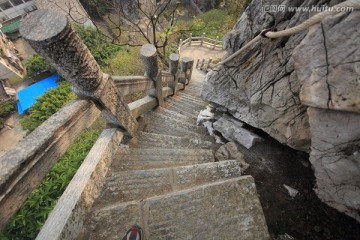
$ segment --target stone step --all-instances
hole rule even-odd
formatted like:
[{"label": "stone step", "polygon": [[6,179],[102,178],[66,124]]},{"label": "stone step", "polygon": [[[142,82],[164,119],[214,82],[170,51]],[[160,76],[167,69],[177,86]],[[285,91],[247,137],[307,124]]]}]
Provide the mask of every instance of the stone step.
[{"label": "stone step", "polygon": [[138,200],[179,190],[192,187],[198,185],[223,179],[242,176],[238,162],[234,160],[226,160],[228,161],[206,163],[180,167],[142,170],[122,171],[111,172],[107,178],[106,183],[103,188],[104,190],[101,194],[96,203],[95,208],[100,208],[111,204],[136,200]]},{"label": "stone step", "polygon": [[184,91],[181,91],[177,94],[180,96],[184,94],[189,95],[187,96],[191,96],[196,99],[201,99],[201,90],[199,89],[194,90],[190,89],[188,89]]},{"label": "stone step", "polygon": [[205,128],[197,126],[194,122],[191,123],[178,118],[174,118],[173,116],[170,116],[156,112],[149,112],[146,116],[146,118],[150,120],[147,121],[148,125],[147,123],[148,126],[154,124],[161,124],[164,128],[166,127],[170,128],[174,127],[175,128],[177,127],[191,131],[192,131],[196,132]]},{"label": "stone step", "polygon": [[212,150],[206,149],[186,149],[144,148],[135,148],[133,149],[127,149],[119,150],[112,163],[111,171],[115,171],[139,169],[146,169],[163,168],[193,164],[212,162],[214,162],[214,155]]},{"label": "stone step", "polygon": [[151,133],[145,132],[139,132],[137,139],[133,139],[130,146],[135,146],[139,148],[172,148],[176,149],[181,148],[187,148],[191,149],[198,148],[210,148],[212,144],[211,142],[202,140],[202,139],[195,137],[180,137],[162,134]]},{"label": "stone step", "polygon": [[175,111],[170,110],[165,108],[158,107],[157,109],[152,112],[154,112],[177,119],[183,122],[186,122],[192,124],[196,124],[196,120],[193,118],[189,118],[191,117],[186,116]]},{"label": "stone step", "polygon": [[203,109],[208,105],[203,103],[201,104],[193,100],[187,99],[185,97],[181,96],[176,96],[178,97],[174,97],[168,100],[171,102],[172,101],[180,102],[178,103],[184,104],[191,107],[198,109]]},{"label": "stone step", "polygon": [[173,136],[184,137],[196,137],[200,139],[205,140],[211,141],[212,139],[207,134],[205,129],[204,128],[201,132],[200,130],[192,131],[186,129],[178,126],[170,128],[162,126],[160,123],[149,125],[143,130],[144,132],[161,134]]},{"label": "stone step", "polygon": [[199,113],[199,111],[192,108],[190,108],[182,104],[175,102],[170,102],[166,101],[167,105],[167,107],[169,110],[176,111],[181,114],[182,114],[191,118],[197,119],[197,117]]},{"label": "stone step", "polygon": [[199,105],[204,106],[208,105],[208,103],[204,101],[200,98],[191,96],[186,94],[179,94],[173,98],[175,99],[180,98],[185,100],[189,100],[188,101],[197,103]]},{"label": "stone step", "polygon": [[205,128],[201,126],[201,127],[185,122],[180,121],[167,116],[152,112],[146,116],[146,127],[142,130],[145,132],[149,132],[161,134],[165,134],[174,136],[187,137],[195,136],[205,140],[210,138],[207,137],[207,132]]},{"label": "stone step", "polygon": [[257,240],[270,239],[262,209],[257,194],[254,181],[250,175],[236,178],[224,180],[198,186],[188,189],[159,196],[149,198],[139,201],[133,201],[120,204],[116,204],[94,211],[91,220],[86,224],[87,228],[83,232],[82,239],[105,239],[109,240],[121,238],[127,230],[134,224],[140,225],[144,229],[145,239],[218,239]]},{"label": "stone step", "polygon": [[180,93],[177,95],[183,98],[186,98],[190,100],[198,101],[200,103],[205,103],[207,102],[203,101],[200,95],[199,96],[195,96],[191,94],[187,93]]},{"label": "stone step", "polygon": [[169,104],[176,104],[184,106],[195,111],[198,111],[204,109],[204,107],[203,105],[199,105],[195,103],[192,103],[183,99],[180,99],[170,98],[165,101]]}]

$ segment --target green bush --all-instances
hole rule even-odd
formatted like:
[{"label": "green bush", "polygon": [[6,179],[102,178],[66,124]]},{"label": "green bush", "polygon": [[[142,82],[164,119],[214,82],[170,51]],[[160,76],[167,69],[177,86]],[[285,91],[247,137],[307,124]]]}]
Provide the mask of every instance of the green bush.
[{"label": "green bush", "polygon": [[107,6],[107,1],[103,0],[80,0],[81,3],[89,14],[91,15],[91,17],[99,18],[108,11]]},{"label": "green bush", "polygon": [[31,77],[36,75],[44,71],[48,70],[52,70],[52,67],[46,62],[44,58],[37,54],[34,54],[32,57],[26,60],[24,65],[25,65],[27,73],[27,77]]},{"label": "green bush", "polygon": [[221,38],[229,31],[231,30],[234,24],[233,18],[229,15],[227,11],[215,9],[204,13],[198,16],[191,21],[183,21],[179,20],[176,26],[177,30],[184,30],[179,38],[185,39],[189,37],[189,32],[193,32],[193,36],[202,36],[203,33],[205,33],[207,37],[214,39],[218,36]]},{"label": "green bush", "polygon": [[12,103],[8,102],[2,102],[4,103],[0,103],[0,118],[1,116],[3,117],[7,115],[13,111],[14,109],[14,105]]},{"label": "green bush", "polygon": [[56,112],[69,102],[70,100],[75,99],[76,95],[72,93],[70,84],[64,81],[60,81],[58,87],[49,90],[45,94],[38,98],[36,103],[28,110],[29,115],[25,116],[20,119],[20,123],[24,130],[32,131],[36,128],[47,119]]},{"label": "green bush", "polygon": [[140,53],[138,48],[134,47],[130,47],[125,50],[120,51],[113,56],[112,58],[107,60],[106,63],[107,67],[104,68],[104,71],[111,75],[119,75],[123,76],[130,75],[143,75],[144,73],[144,69],[142,64],[140,60]]},{"label": "green bush", "polygon": [[53,208],[80,166],[98,137],[100,133],[100,130],[89,130],[80,134],[74,143],[58,161],[35,190],[31,193],[26,201],[19,210],[17,214],[13,216],[9,223],[0,235],[0,239],[34,239],[39,232]]},{"label": "green bush", "polygon": [[14,109],[14,105],[12,103],[6,102],[2,102],[4,103],[0,103],[0,129],[3,123],[4,125],[5,119]]},{"label": "green bush", "polygon": [[84,42],[86,46],[87,46],[97,62],[101,67],[105,67],[106,65],[106,60],[110,58],[116,54],[117,52],[121,50],[121,47],[117,45],[108,42],[108,39],[94,28],[90,27],[86,28],[82,26],[76,25],[75,28],[76,31],[80,36]]}]

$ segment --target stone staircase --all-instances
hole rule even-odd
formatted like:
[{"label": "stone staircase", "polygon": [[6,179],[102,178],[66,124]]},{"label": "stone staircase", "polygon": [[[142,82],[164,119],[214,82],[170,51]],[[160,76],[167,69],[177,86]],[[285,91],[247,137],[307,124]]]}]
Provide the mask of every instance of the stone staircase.
[{"label": "stone staircase", "polygon": [[200,92],[204,75],[194,68],[194,77],[184,91],[180,91],[178,95],[167,100],[165,108],[159,108],[145,115],[142,120],[142,131],[126,145],[120,146],[117,155],[113,160],[102,190],[86,220],[79,239],[121,239],[125,232],[134,224],[142,226],[147,239],[269,239],[266,223],[256,191],[254,182],[251,176],[242,176],[238,162],[234,160],[215,162],[214,155],[214,142],[206,133],[205,128],[196,126],[196,119],[198,112],[206,107],[207,103],[201,100]]}]

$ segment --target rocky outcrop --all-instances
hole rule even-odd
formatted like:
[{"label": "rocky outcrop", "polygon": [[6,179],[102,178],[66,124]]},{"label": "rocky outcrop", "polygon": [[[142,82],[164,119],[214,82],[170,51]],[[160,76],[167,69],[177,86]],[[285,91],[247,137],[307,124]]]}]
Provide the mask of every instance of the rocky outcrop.
[{"label": "rocky outcrop", "polygon": [[359,211],[360,207],[360,76],[360,32],[353,28],[360,22],[360,12],[340,14],[326,19],[321,23],[310,28],[306,37],[294,51],[295,68],[301,87],[300,96],[302,104],[309,106],[307,113],[309,118],[311,133],[311,147],[310,160],[314,168],[317,181],[317,194],[323,201],[355,218],[360,221]]},{"label": "rocky outcrop", "polygon": [[249,164],[245,162],[243,154],[239,151],[237,146],[235,142],[228,142],[220,147],[216,152],[215,154],[215,158],[219,161],[224,161],[232,159],[238,161],[240,166],[241,172],[243,173],[248,169],[250,165]]},{"label": "rocky outcrop", "polygon": [[[271,40],[267,38],[255,44],[242,54],[218,69],[209,73],[201,97],[217,106],[218,111],[226,112],[236,118],[254,127],[261,129],[280,142],[296,149],[310,152],[310,158],[316,177],[316,192],[321,199],[328,204],[360,221],[359,213],[360,207],[360,93],[360,41],[360,34],[357,28],[360,18],[360,13],[356,11],[350,13],[341,13],[323,20],[321,24],[315,25],[308,30],[290,37]],[[256,36],[261,30],[269,28],[286,29],[299,24],[317,12],[266,12],[261,8],[265,5],[310,6],[335,5],[341,1],[321,1],[317,0],[295,1],[268,1],[253,0],[234,28],[224,39],[224,46],[229,55],[239,49]]]},{"label": "rocky outcrop", "polygon": [[245,125],[241,122],[237,121],[231,117],[225,114],[220,118],[220,119],[213,123],[213,126],[216,131],[220,132],[225,139],[229,141],[235,141],[239,143],[249,149],[257,142],[259,142],[263,140],[261,137],[254,133],[242,127]]},{"label": "rocky outcrop", "polygon": [[[266,44],[259,43],[254,45],[245,53],[228,63],[217,71],[214,71],[207,75],[207,79],[202,94],[203,98],[226,108],[234,117],[266,132],[280,142],[300,150],[309,151],[310,143],[310,136],[308,120],[305,107],[301,103],[299,97],[300,85],[294,69],[294,63],[291,57],[293,49],[300,43],[306,33],[302,33],[284,39],[266,40]],[[308,14],[300,13],[270,13],[262,11],[263,5],[260,1],[254,0],[248,7],[233,30],[224,38],[224,47],[230,55],[258,34],[261,30],[273,27],[283,29],[291,27],[308,18]],[[266,4],[280,5],[283,1],[262,1]],[[292,6],[300,6],[302,1],[291,1]],[[317,1],[303,1],[305,6]]]}]

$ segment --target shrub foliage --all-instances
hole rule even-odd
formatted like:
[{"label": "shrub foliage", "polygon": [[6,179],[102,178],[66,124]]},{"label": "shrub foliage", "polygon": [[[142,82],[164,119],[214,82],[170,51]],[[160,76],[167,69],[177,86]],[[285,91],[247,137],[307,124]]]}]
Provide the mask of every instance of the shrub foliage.
[{"label": "shrub foliage", "polygon": [[36,103],[28,110],[29,114],[25,116],[20,119],[20,123],[24,130],[32,131],[52,115],[60,109],[70,101],[76,97],[74,93],[72,93],[70,84],[64,81],[60,81],[58,87],[49,90],[45,94],[38,98]]},{"label": "shrub foliage", "polygon": [[34,239],[39,232],[53,208],[80,166],[98,137],[100,133],[100,130],[89,130],[80,134],[74,143],[58,161],[36,189],[31,193],[16,215],[12,218],[4,230],[0,235],[0,240],[11,239],[20,239],[24,240],[29,239]]},{"label": "shrub foliage", "polygon": [[52,70],[52,67],[46,62],[44,58],[37,54],[34,54],[32,57],[26,60],[24,65],[25,65],[27,73],[27,76],[30,77],[34,76],[44,71],[48,70]]}]

